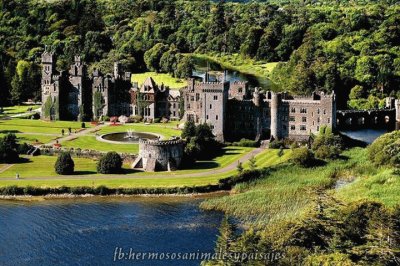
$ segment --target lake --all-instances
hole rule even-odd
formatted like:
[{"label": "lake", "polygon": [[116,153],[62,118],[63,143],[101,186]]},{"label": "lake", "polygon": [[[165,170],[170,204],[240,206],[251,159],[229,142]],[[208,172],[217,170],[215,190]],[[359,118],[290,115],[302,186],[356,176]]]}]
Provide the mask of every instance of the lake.
[{"label": "lake", "polygon": [[386,129],[361,129],[363,130],[347,131],[341,131],[341,133],[342,133],[353,139],[359,140],[364,142],[368,144],[370,144],[376,139],[380,136],[388,132],[387,131]]},{"label": "lake", "polygon": [[200,199],[176,197],[154,198],[96,198],[57,200],[49,200],[38,202],[6,201],[0,201],[0,265],[137,265],[199,265],[200,260],[174,261],[162,260],[130,260],[129,257],[114,261],[116,248],[123,248],[121,253],[144,252],[213,252],[218,232],[218,228],[222,219],[222,213],[199,210]]}]

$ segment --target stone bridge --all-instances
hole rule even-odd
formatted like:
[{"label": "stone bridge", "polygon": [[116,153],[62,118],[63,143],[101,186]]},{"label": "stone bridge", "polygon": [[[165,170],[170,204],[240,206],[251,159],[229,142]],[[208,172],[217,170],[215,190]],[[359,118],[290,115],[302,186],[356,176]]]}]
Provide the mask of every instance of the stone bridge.
[{"label": "stone bridge", "polygon": [[336,115],[337,121],[337,129],[342,130],[353,130],[370,128],[373,129],[386,129],[389,131],[396,129],[396,109],[373,109],[371,110],[338,110]]}]

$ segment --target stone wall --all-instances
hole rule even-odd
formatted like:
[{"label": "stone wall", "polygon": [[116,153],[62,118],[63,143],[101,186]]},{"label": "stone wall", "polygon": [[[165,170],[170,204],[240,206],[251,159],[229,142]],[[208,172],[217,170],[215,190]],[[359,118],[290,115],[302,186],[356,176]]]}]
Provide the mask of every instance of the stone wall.
[{"label": "stone wall", "polygon": [[167,171],[179,169],[182,162],[183,155],[184,149],[184,144],[183,140],[179,139],[175,139],[163,141],[157,140],[150,140],[140,139],[139,142],[139,156],[137,160],[133,163],[133,168],[142,168],[146,171]]}]

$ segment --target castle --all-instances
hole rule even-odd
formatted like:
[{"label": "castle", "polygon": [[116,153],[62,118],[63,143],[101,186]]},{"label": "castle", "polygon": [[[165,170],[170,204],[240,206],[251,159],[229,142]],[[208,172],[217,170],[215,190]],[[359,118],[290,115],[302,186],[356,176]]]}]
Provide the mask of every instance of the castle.
[{"label": "castle", "polygon": [[246,82],[228,82],[223,79],[211,82],[207,73],[204,80],[200,81],[190,78],[186,87],[180,90],[172,90],[162,84],[158,86],[150,76],[143,84],[131,84],[131,72],[122,72],[119,62],[114,64],[114,73],[105,75],[95,69],[92,74],[88,75],[86,66],[79,56],[75,56],[75,61],[68,71],[57,72],[55,68],[56,61],[53,53],[46,50],[42,55],[42,119],[59,120],[85,120],[98,119],[105,116],[141,116],[146,121],[151,122],[158,118],[189,120],[198,123],[208,123],[219,141],[230,141],[242,138],[255,139],[265,139],[272,138],[277,139],[288,138],[300,140],[305,140],[313,133],[318,132],[320,127],[324,125],[336,128],[336,103],[335,94],[326,94],[318,91],[307,97],[293,96],[286,93],[279,93],[268,91],[264,92],[260,88],[250,89]]}]

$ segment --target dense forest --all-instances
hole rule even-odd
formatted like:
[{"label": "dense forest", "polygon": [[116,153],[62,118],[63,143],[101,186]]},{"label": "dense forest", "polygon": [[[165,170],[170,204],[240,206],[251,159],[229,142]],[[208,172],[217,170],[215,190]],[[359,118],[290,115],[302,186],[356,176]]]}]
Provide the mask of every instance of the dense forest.
[{"label": "dense forest", "polygon": [[309,93],[316,89],[328,91],[335,90],[341,100],[339,108],[345,108],[347,103],[350,108],[373,108],[382,106],[384,96],[399,94],[400,74],[400,6],[391,1],[350,1],[244,1],[244,3],[201,0],[194,1],[146,0],[57,0],[51,1],[29,0],[0,0],[0,105],[19,103],[28,99],[39,99],[40,75],[40,56],[46,45],[59,55],[58,69],[65,69],[76,54],[80,54],[92,69],[97,67],[108,73],[114,60],[121,61],[126,70],[137,72],[149,70],[169,73],[177,77],[189,76],[192,63],[189,54],[193,52],[200,53],[239,54],[243,57],[270,62],[280,62],[270,77],[281,89],[298,93]]}]

